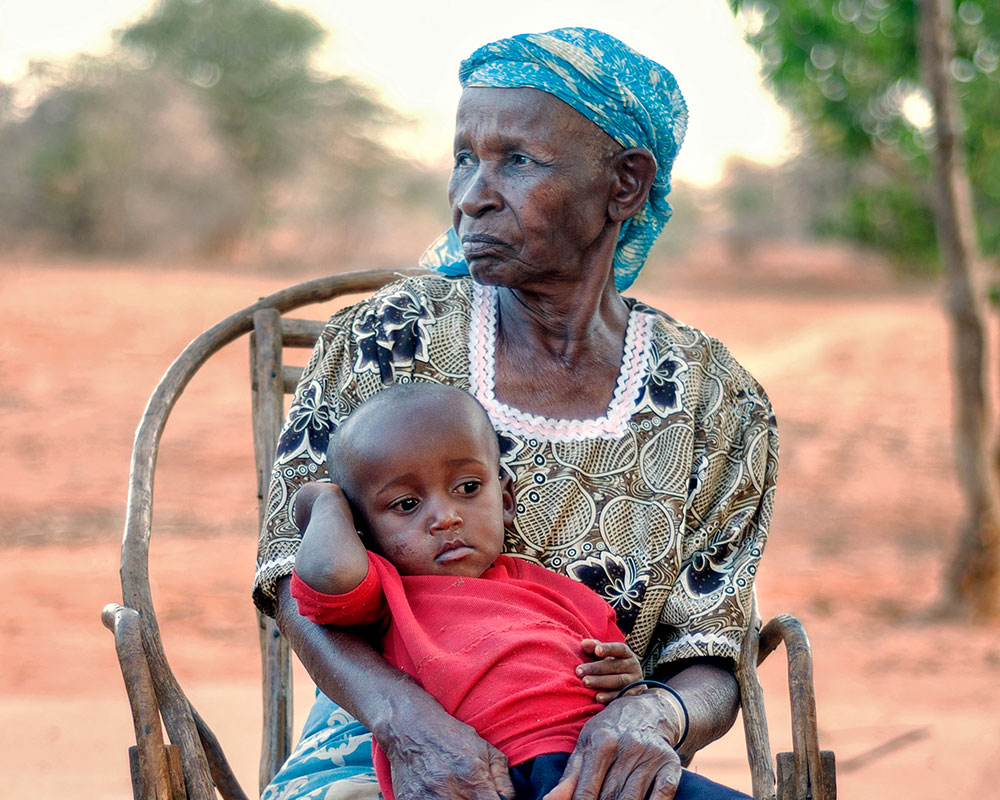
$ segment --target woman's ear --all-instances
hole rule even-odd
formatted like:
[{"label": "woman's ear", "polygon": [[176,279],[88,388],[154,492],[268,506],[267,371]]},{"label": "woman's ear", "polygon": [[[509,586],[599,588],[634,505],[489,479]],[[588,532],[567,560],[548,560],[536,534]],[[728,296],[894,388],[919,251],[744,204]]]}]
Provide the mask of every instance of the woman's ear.
[{"label": "woman's ear", "polygon": [[623,222],[637,213],[645,203],[656,175],[657,166],[652,153],[644,148],[629,148],[613,156],[612,165],[616,178],[613,192],[608,207],[608,216],[614,222]]},{"label": "woman's ear", "polygon": [[516,504],[513,487],[513,483],[509,475],[501,475],[501,486],[503,510],[503,520],[505,526],[509,526],[513,521],[515,514]]}]

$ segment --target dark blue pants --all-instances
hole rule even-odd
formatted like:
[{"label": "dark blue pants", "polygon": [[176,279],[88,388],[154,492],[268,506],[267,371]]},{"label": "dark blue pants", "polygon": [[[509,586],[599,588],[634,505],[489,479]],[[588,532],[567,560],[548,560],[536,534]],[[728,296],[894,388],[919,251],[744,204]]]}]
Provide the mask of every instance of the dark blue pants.
[{"label": "dark blue pants", "polygon": [[[517,765],[509,770],[515,791],[515,800],[539,800],[559,782],[569,757],[567,753],[543,755]],[[684,769],[674,800],[751,800],[747,795],[720,785],[698,774]]]}]

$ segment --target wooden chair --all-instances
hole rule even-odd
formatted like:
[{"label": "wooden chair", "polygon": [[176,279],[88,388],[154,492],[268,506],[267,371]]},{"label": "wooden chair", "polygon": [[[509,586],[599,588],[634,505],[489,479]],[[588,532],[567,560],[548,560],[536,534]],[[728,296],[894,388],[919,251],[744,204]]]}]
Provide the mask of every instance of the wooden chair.
[{"label": "wooden chair", "polygon": [[[251,393],[259,511],[262,516],[271,467],[284,416],[284,394],[293,392],[303,369],[283,364],[283,348],[312,348],[324,322],[282,318],[287,312],[344,295],[368,293],[401,276],[419,271],[355,271],[302,283],[270,295],[232,315],[194,339],[168,369],[151,396],[134,438],[121,566],[122,604],[108,604],[101,615],[105,626],[112,630],[133,718],[136,742],[129,752],[134,799],[143,800],[245,800],[248,796],[238,783],[214,734],[187,698],[171,670],[163,646],[150,593],[148,556],[152,514],[153,482],[159,442],[171,410],[191,378],[214,353],[241,336],[250,334]],[[752,622],[737,675],[742,691],[742,711],[755,800],[836,800],[833,753],[819,750],[809,642],[799,621],[782,615],[761,628],[757,619]],[[264,722],[258,788],[265,787],[289,754],[292,741],[291,658],[289,648],[271,619],[258,614],[263,673]],[[776,771],[771,755],[757,665],[784,640],[787,649],[793,732],[793,753],[778,753]]]}]

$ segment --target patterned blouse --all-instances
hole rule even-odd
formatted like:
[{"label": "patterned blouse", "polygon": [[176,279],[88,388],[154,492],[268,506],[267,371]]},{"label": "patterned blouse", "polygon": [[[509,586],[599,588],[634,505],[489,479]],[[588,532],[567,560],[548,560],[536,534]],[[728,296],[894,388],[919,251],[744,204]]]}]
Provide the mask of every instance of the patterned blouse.
[{"label": "patterned blouse", "polygon": [[453,384],[474,394],[485,407],[500,437],[502,466],[515,478],[516,516],[505,537],[505,550],[583,582],[604,597],[616,610],[621,629],[649,673],[660,662],[699,656],[737,657],[752,601],[752,586],[770,522],[777,468],[777,426],[766,394],[720,342],[628,297],[629,314],[622,365],[608,412],[598,419],[561,420],[525,413],[498,400],[494,391],[497,318],[496,289],[469,280],[434,277],[409,278],[385,286],[370,298],[335,314],[325,327],[298,386],[279,444],[259,548],[253,599],[264,612],[274,613],[275,580],[291,572],[300,536],[288,515],[291,497],[303,482],[325,477],[325,452],[330,431],[363,401],[389,382],[424,381]]}]

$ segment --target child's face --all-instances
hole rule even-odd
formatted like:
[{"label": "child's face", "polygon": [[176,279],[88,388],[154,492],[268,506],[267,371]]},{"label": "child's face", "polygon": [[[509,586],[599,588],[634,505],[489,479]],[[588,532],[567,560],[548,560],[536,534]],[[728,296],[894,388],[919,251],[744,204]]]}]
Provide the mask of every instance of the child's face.
[{"label": "child's face", "polygon": [[378,549],[404,575],[440,574],[475,578],[482,574],[502,551],[504,525],[513,519],[514,498],[510,479],[500,480],[495,447],[490,446],[496,435],[486,421],[470,413],[468,402],[407,407],[406,413],[378,419],[377,430],[353,447],[347,459],[355,487],[355,502]]}]

